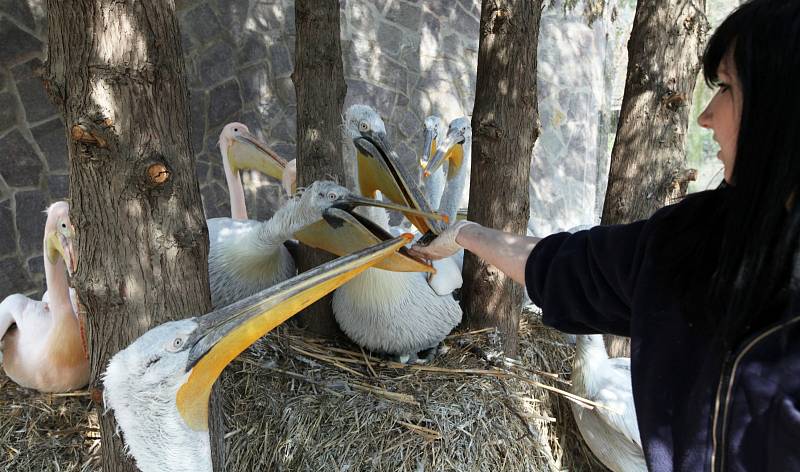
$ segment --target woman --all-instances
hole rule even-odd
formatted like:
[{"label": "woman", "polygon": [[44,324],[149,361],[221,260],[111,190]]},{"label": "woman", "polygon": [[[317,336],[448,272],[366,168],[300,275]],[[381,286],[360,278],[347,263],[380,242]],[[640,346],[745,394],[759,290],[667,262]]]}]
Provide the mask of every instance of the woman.
[{"label": "woman", "polygon": [[429,258],[446,257],[461,246],[493,264],[526,287],[531,299],[542,308],[544,323],[561,330],[579,334],[608,333],[632,337],[632,380],[639,427],[649,470],[800,470],[800,264],[797,260],[800,206],[795,204],[800,178],[800,43],[800,2],[793,0],[754,0],[745,4],[727,18],[711,38],[703,58],[706,82],[719,88],[698,122],[713,131],[725,170],[725,183],[715,190],[689,196],[678,204],[663,208],[648,220],[538,239],[508,234],[460,221],[426,247],[414,246],[417,253]]}]

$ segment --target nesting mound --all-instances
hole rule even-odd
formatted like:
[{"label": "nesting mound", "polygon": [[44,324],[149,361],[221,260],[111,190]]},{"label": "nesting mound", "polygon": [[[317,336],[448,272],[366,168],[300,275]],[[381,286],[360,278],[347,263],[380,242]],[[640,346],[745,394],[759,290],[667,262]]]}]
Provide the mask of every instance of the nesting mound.
[{"label": "nesting mound", "polygon": [[[226,429],[226,470],[231,471],[508,471],[603,470],[579,438],[566,397],[555,390],[568,390],[565,380],[574,351],[556,331],[543,327],[536,313],[525,311],[521,325],[519,362],[507,363],[499,352],[500,340],[493,331],[457,332],[446,339],[444,351],[430,364],[411,366],[392,363],[362,352],[357,346],[309,338],[293,327],[281,326],[234,361],[223,376]],[[0,373],[0,471],[100,471],[98,421],[87,392],[78,392],[66,396],[33,393],[17,387]]]},{"label": "nesting mound", "polygon": [[490,330],[452,334],[444,343],[444,351],[431,364],[407,366],[372,357],[351,344],[346,346],[304,336],[284,326],[239,358],[223,378],[227,414],[226,423],[227,470],[356,471],[508,471],[603,470],[577,436],[567,398],[553,389],[569,389],[564,380],[574,351],[556,331],[543,327],[537,315],[529,311],[522,315],[520,361],[508,364],[499,351],[500,339]]},{"label": "nesting mound", "polygon": [[99,469],[99,458],[100,436],[98,419],[87,391],[65,394],[42,394],[19,387],[0,372],[0,471],[30,472],[51,471],[94,471]]}]

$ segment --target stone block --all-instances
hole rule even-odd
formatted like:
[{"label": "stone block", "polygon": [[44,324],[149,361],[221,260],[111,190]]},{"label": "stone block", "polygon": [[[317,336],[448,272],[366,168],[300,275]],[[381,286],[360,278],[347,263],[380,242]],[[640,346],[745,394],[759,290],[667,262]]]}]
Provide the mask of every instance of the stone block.
[{"label": "stone block", "polygon": [[381,22],[378,28],[377,36],[379,44],[383,47],[383,52],[393,55],[397,55],[400,53],[401,45],[403,38],[403,33],[401,29],[388,22]]},{"label": "stone block", "polygon": [[399,122],[398,126],[401,133],[407,137],[411,138],[417,135],[422,127],[422,123],[418,119],[411,111],[405,110],[402,115],[402,118]]},{"label": "stone block", "polygon": [[31,79],[36,79],[41,80],[45,71],[44,63],[37,57],[17,65],[11,68],[11,72],[15,81],[19,82]]},{"label": "stone block", "polygon": [[47,207],[49,203],[44,193],[40,190],[36,190],[20,191],[15,194],[16,212],[16,226],[19,232],[19,245],[21,254],[26,257],[41,254],[43,249],[43,243],[44,229],[47,215],[43,212]]},{"label": "stone block", "polygon": [[48,192],[52,201],[63,199],[67,199],[69,195],[69,175],[49,174],[47,180]]},{"label": "stone block", "polygon": [[276,153],[288,160],[295,159],[296,155],[296,147],[294,141],[291,143],[279,143],[271,144],[271,146]]},{"label": "stone block", "polygon": [[286,76],[287,77],[278,77],[274,79],[274,88],[281,103],[284,109],[291,107],[296,106],[296,98],[294,84],[290,77]]},{"label": "stone block", "polygon": [[67,169],[68,155],[65,127],[59,117],[31,128],[31,131],[40,149],[46,158],[50,172]]},{"label": "stone block", "polygon": [[455,29],[461,34],[470,38],[476,38],[477,41],[479,30],[479,20],[472,16],[473,15],[459,6],[456,10],[455,21]]},{"label": "stone block", "polygon": [[57,116],[58,112],[51,102],[43,83],[40,78],[33,78],[27,80],[17,81],[16,86],[25,111],[25,117],[28,122],[38,122],[53,116]]},{"label": "stone block", "polygon": [[233,51],[230,45],[224,42],[218,42],[203,52],[197,62],[197,73],[202,84],[207,87],[216,84],[234,75],[234,56]]},{"label": "stone block", "polygon": [[423,16],[423,30],[425,30],[434,38],[438,38],[440,34],[441,30],[441,22],[437,16],[433,14],[426,12]]},{"label": "stone block", "polygon": [[0,258],[16,254],[17,250],[16,240],[17,238],[17,233],[14,221],[12,207],[12,201],[9,199],[0,201],[0,227],[4,228],[0,232]]},{"label": "stone block", "polygon": [[269,77],[269,72],[267,66],[262,64],[258,64],[246,68],[239,71],[238,75],[242,88],[242,95],[245,105],[253,103],[253,104],[264,103],[272,98],[272,94]]},{"label": "stone block", "polygon": [[12,257],[0,260],[0,298],[4,298],[9,295],[17,293],[24,293],[37,288],[36,284],[32,280],[17,257]]},{"label": "stone block", "polygon": [[268,48],[263,36],[255,32],[247,34],[242,41],[237,54],[237,64],[247,64],[264,60],[268,54]]},{"label": "stone block", "polygon": [[226,189],[216,182],[212,182],[201,189],[201,195],[205,212],[206,218],[226,217],[230,217],[230,209],[228,193]]},{"label": "stone block", "polygon": [[184,14],[180,23],[180,27],[195,35],[198,43],[203,44],[205,40],[212,39],[221,33],[223,29],[218,19],[212,9],[207,4],[200,4],[200,5]]},{"label": "stone block", "polygon": [[27,263],[27,268],[30,273],[36,275],[44,276],[44,259],[43,255],[39,255],[28,258]]},{"label": "stone block", "polygon": [[248,14],[249,0],[217,0],[216,5],[219,12],[221,22],[235,42],[245,34],[245,24],[249,19]]},{"label": "stone block", "polygon": [[22,29],[5,16],[0,19],[0,44],[2,44],[2,48],[0,48],[0,67],[8,67],[19,63],[42,51],[44,45],[38,38],[30,34]]},{"label": "stone block", "polygon": [[414,32],[418,32],[421,22],[421,14],[422,12],[420,6],[400,1],[395,1],[390,4],[385,14],[385,19],[390,22],[400,25]]},{"label": "stone block", "polygon": [[18,130],[14,130],[0,140],[0,174],[8,185],[12,187],[31,186],[38,185],[41,173],[43,169],[43,165],[32,147]]},{"label": "stone block", "polygon": [[210,90],[209,98],[208,124],[209,128],[218,126],[230,121],[240,114],[242,109],[242,102],[239,85],[236,80],[230,80]]},{"label": "stone block", "polygon": [[15,96],[8,92],[2,92],[0,95],[0,133],[16,125],[17,124],[18,108],[17,100]]},{"label": "stone block", "polygon": [[29,2],[17,0],[0,0],[0,13],[4,13],[18,22],[18,24],[22,25],[31,30],[36,30],[35,20],[28,3]]},{"label": "stone block", "polygon": [[206,162],[199,162],[199,161],[195,163],[195,171],[197,180],[199,185],[202,185],[208,182],[208,178],[209,164]]},{"label": "stone block", "polygon": [[287,76],[291,74],[293,70],[292,56],[291,56],[288,48],[282,44],[276,44],[269,47],[270,63],[273,77],[278,77]]},{"label": "stone block", "polygon": [[190,139],[194,153],[202,152],[205,135],[206,125],[206,118],[205,114],[207,98],[205,91],[199,90],[190,90],[189,104],[190,110]]}]

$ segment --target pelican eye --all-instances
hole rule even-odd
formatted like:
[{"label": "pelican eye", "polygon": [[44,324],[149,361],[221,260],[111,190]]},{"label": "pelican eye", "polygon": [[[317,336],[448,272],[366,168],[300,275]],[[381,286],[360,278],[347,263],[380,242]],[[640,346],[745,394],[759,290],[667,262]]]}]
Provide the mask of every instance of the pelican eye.
[{"label": "pelican eye", "polygon": [[167,348],[168,351],[172,352],[176,352],[181,350],[184,346],[186,342],[186,340],[185,336],[180,336],[173,339],[170,344]]},{"label": "pelican eye", "polygon": [[369,125],[367,122],[363,121],[359,123],[359,129],[362,131],[368,131],[369,129]]},{"label": "pelican eye", "polygon": [[334,192],[329,192],[327,195],[327,199],[331,201],[334,201],[338,199],[338,195]]}]

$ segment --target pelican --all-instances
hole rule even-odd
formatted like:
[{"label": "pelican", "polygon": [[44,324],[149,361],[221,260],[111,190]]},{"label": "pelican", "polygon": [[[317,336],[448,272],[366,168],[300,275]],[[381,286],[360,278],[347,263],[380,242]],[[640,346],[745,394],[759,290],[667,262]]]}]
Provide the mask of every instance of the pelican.
[{"label": "pelican", "polygon": [[[439,343],[461,320],[462,312],[460,307],[450,294],[439,295],[428,285],[426,273],[420,272],[390,272],[373,267],[340,288],[333,294],[332,305],[334,315],[343,332],[357,344],[373,351],[386,353],[401,362],[414,362],[422,351],[429,356],[434,354]],[[358,152],[358,183],[370,186],[374,180],[375,162],[383,162],[384,156],[392,156],[384,147],[388,141],[381,134],[385,128],[383,122],[375,111],[363,105],[354,105],[345,113],[345,128],[349,136],[354,139]],[[413,182],[391,182],[401,174],[393,173],[389,177],[379,176],[382,188],[407,187],[412,195],[421,194]],[[369,218],[384,227],[389,223],[384,211],[374,208],[370,210]],[[359,147],[359,141],[366,139],[366,145]],[[377,139],[368,138],[377,135]]]},{"label": "pelican", "polygon": [[[424,120],[423,126],[424,138],[422,155],[418,162],[420,167],[424,173],[431,158],[436,154],[437,148],[437,144],[445,137],[447,130],[445,123],[439,116],[431,115]],[[444,168],[440,166],[438,170],[428,174],[427,179],[420,181],[425,196],[433,208],[438,208],[445,183]]]},{"label": "pelican", "polygon": [[283,189],[290,195],[294,192],[294,186],[296,173],[295,160],[287,162],[251,134],[247,126],[237,122],[232,122],[224,126],[218,141],[230,199],[231,217],[214,218],[207,220],[210,241],[215,242],[221,238],[228,238],[233,234],[250,231],[257,221],[248,219],[245,201],[244,191],[241,179],[241,169],[257,170],[267,175],[281,180]]},{"label": "pelican", "polygon": [[21,294],[7,296],[0,305],[0,337],[2,341],[3,369],[8,377],[21,386],[44,392],[64,392],[81,388],[89,382],[89,364],[82,337],[80,325],[70,292],[67,275],[75,270],[76,262],[73,249],[73,228],[70,221],[68,204],[62,201],[52,204],[47,210],[44,240],[44,263],[47,291],[42,301],[33,300]]},{"label": "pelican", "polygon": [[164,323],[148,331],[111,359],[103,376],[105,407],[112,411],[119,425],[128,452],[142,471],[205,472],[212,470],[208,424],[208,401],[211,387],[226,365],[260,337],[302,309],[370,266],[390,256],[411,240],[410,235],[404,235],[318,267],[236,303],[199,317]]},{"label": "pelican", "polygon": [[603,464],[614,472],[642,472],[647,470],[642,448],[635,411],[632,393],[629,358],[619,358],[609,359],[601,335],[577,335],[576,340],[576,351],[572,374],[572,392],[602,405],[602,407],[590,410],[575,404],[571,407],[580,432],[590,449]]},{"label": "pelican", "polygon": [[[323,248],[338,255],[346,254],[345,245],[351,250],[363,249],[367,244],[348,226],[344,228],[330,228],[325,222],[299,234],[301,229],[321,220],[325,210],[338,206],[372,205],[426,216],[417,210],[389,203],[359,197],[343,187],[329,181],[317,181],[283,206],[268,221],[251,223],[244,231],[221,232],[219,237],[211,240],[209,258],[209,275],[213,307],[219,307],[232,303],[292,277],[296,271],[294,262],[283,243],[297,235],[299,240],[315,247],[321,247],[314,228],[326,236],[322,238]],[[427,215],[433,218],[437,215]]]}]

